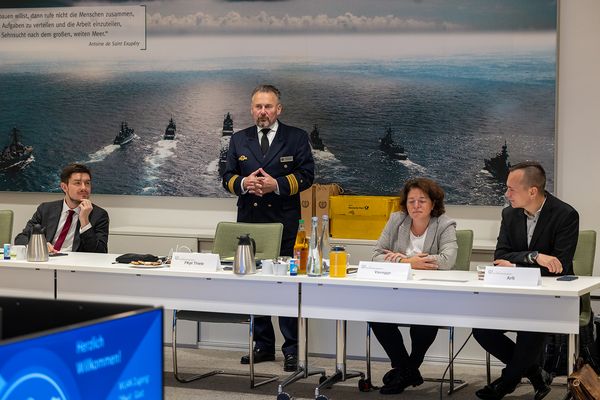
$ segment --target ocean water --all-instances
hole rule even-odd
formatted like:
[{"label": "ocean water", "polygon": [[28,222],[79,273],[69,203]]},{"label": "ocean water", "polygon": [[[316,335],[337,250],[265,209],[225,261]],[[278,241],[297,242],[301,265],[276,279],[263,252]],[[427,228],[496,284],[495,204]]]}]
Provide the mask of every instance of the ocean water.
[{"label": "ocean water", "polygon": [[[284,109],[280,121],[309,130],[317,123],[327,151],[315,151],[317,182],[338,182],[348,194],[396,194],[406,179],[416,176],[428,176],[442,183],[450,204],[503,205],[503,186],[483,170],[484,159],[496,155],[506,140],[511,163],[533,158],[542,162],[549,176],[549,189],[553,188],[555,113],[555,56],[553,52],[536,52],[512,57],[502,54],[460,55],[449,58],[425,56],[383,59],[378,62],[352,60],[321,62],[311,60],[296,63],[230,58],[223,62],[209,60],[220,68],[205,68],[199,59],[184,60],[177,67],[167,68],[162,65],[140,67],[137,61],[105,61],[102,66],[103,73],[89,73],[66,62],[53,64],[26,61],[0,67],[0,147],[7,143],[10,129],[15,126],[22,131],[22,142],[34,147],[35,160],[23,169],[0,171],[0,191],[58,191],[58,175],[62,166],[73,161],[87,162],[93,169],[93,193],[144,195],[228,197],[221,186],[216,163],[220,149],[223,117],[228,111],[233,116],[235,131],[251,125],[249,94],[256,84],[270,81],[282,90]],[[405,147],[408,157],[405,161],[392,160],[378,150],[378,141],[388,125],[392,127],[394,140]],[[125,147],[111,145],[122,121],[127,121],[137,137]],[[163,141],[162,136],[171,116],[177,124],[176,141]]]}]

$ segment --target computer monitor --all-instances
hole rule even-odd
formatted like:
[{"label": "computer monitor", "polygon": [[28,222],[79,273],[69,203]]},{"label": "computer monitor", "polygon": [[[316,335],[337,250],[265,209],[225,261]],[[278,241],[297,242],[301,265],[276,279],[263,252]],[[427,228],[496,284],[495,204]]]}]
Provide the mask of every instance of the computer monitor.
[{"label": "computer monitor", "polygon": [[[140,308],[135,310],[23,336],[16,336],[0,342],[0,400],[33,399],[72,400],[139,399],[150,400],[163,399],[163,379],[162,322],[163,314],[161,308]],[[5,319],[4,326],[6,332],[8,324]],[[90,303],[82,303],[89,308]]]}]

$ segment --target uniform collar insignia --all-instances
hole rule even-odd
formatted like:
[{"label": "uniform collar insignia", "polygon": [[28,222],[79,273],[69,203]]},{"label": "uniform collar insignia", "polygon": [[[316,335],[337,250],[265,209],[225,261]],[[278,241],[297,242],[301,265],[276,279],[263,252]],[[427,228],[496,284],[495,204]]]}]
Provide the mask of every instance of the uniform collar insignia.
[{"label": "uniform collar insignia", "polygon": [[238,159],[239,161],[243,161],[247,160],[247,157],[245,155],[241,155]]}]

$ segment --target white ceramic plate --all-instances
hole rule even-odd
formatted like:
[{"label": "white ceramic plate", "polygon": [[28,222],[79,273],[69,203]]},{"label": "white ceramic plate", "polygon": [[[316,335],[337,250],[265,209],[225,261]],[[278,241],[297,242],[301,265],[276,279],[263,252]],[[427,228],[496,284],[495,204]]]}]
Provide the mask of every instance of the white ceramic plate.
[{"label": "white ceramic plate", "polygon": [[150,265],[146,265],[142,264],[138,265],[134,264],[129,264],[129,266],[133,268],[148,269],[159,268],[168,267],[168,264]]}]

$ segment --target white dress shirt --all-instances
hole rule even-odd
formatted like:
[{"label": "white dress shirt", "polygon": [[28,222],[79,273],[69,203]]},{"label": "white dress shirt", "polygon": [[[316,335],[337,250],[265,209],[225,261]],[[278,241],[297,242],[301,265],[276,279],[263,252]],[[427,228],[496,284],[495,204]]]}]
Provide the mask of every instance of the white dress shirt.
[{"label": "white dress shirt", "polygon": [[[62,252],[70,252],[74,250],[72,249],[74,240],[75,232],[80,211],[80,207],[76,207],[78,208],[73,209],[74,213],[72,217],[72,220],[70,228],[60,250]],[[63,201],[63,206],[55,235],[52,241],[53,246],[55,244],[65,224],[68,215],[68,211],[71,210],[65,201]],[[89,223],[85,226],[80,228],[79,232],[80,234],[86,231],[91,228],[91,223],[87,222]]]}]

